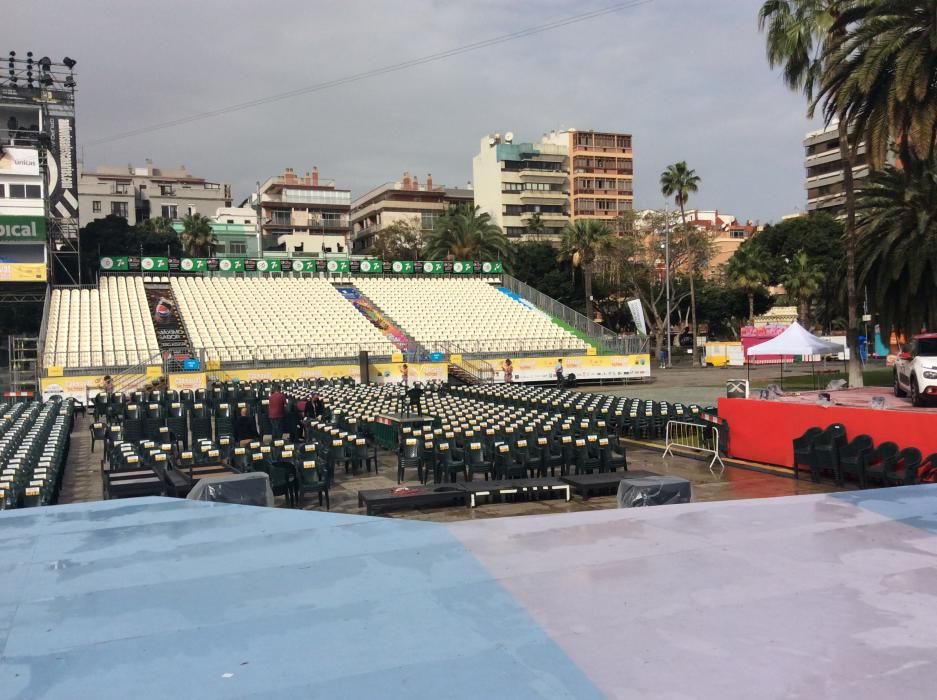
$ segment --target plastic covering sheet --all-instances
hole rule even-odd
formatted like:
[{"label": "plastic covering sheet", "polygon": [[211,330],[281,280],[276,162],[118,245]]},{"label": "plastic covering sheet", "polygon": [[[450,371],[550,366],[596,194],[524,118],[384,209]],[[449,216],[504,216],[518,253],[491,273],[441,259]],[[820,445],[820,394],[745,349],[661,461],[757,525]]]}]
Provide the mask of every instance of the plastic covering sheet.
[{"label": "plastic covering sheet", "polygon": [[620,482],[617,497],[619,508],[629,508],[690,502],[691,492],[690,482],[682,478],[671,476],[654,476],[624,479]]},{"label": "plastic covering sheet", "polygon": [[189,493],[187,499],[193,500],[273,507],[275,502],[267,473],[253,472],[220,477],[203,479],[198,482]]}]

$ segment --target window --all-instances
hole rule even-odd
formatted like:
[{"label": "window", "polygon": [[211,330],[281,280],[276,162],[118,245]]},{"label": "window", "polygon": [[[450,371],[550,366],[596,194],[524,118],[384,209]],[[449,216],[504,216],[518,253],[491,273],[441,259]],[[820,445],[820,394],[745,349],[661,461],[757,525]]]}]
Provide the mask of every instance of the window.
[{"label": "window", "polygon": [[178,206],[173,204],[174,205],[161,205],[161,216],[164,218],[173,220],[178,218]]},{"label": "window", "polygon": [[5,198],[5,194],[6,190],[4,184],[0,183],[0,198]]},{"label": "window", "polygon": [[36,185],[9,184],[9,197],[19,199],[37,199],[41,197],[41,187]]},{"label": "window", "polygon": [[129,194],[129,183],[121,183],[119,182],[114,185],[114,194],[124,195]]},{"label": "window", "polygon": [[124,202],[111,202],[111,214],[119,217],[128,218],[128,203]]},{"label": "window", "polygon": [[174,193],[172,185],[160,185],[160,194],[164,196],[172,196]]},{"label": "window", "polygon": [[424,230],[433,230],[440,216],[440,212],[421,212],[421,228]]},{"label": "window", "polygon": [[102,208],[102,202],[99,200],[94,200],[92,203],[92,209],[93,213],[100,213]]},{"label": "window", "polygon": [[522,205],[504,205],[504,215],[510,215],[514,216],[522,214]]},{"label": "window", "polygon": [[235,222],[235,220],[233,219],[227,219],[227,224],[234,224]]},{"label": "window", "polygon": [[513,192],[518,192],[522,191],[523,187],[523,183],[518,183],[506,182],[502,184],[502,192],[506,193]]},{"label": "window", "polygon": [[226,251],[225,250],[225,245],[220,243],[214,245],[214,254],[217,255],[224,255]]},{"label": "window", "polygon": [[273,223],[279,225],[290,225],[290,211],[273,211]]},{"label": "window", "polygon": [[233,240],[228,243],[228,253],[231,255],[247,255],[247,244],[243,241],[235,241]]},{"label": "window", "polygon": [[190,216],[195,214],[196,212],[196,207],[193,205],[188,205],[188,213]]}]

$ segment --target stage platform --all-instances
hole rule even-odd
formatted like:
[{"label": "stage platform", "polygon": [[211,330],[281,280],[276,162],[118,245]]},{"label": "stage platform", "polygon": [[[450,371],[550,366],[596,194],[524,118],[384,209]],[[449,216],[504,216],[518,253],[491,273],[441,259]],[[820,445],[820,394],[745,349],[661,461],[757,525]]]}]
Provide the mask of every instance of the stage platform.
[{"label": "stage platform", "polygon": [[[793,465],[792,441],[811,427],[825,428],[835,422],[845,425],[849,439],[862,434],[870,434],[875,444],[893,440],[900,448],[917,447],[925,456],[937,451],[937,407],[913,408],[908,399],[897,398],[889,388],[862,388],[828,392],[798,392],[769,400],[719,398],[718,403],[719,418],[727,420],[729,427],[729,455],[737,459],[788,467]],[[872,397],[881,397],[885,403],[885,409],[870,408]],[[819,393],[829,393],[831,405],[819,405]]]},{"label": "stage platform", "polygon": [[873,491],[469,521],[447,524],[152,498],[0,512],[0,696],[11,698],[284,698],[307,697],[378,698],[662,698],[743,699],[775,697],[930,700],[937,680],[937,600],[932,585],[937,573],[937,486],[914,486]]}]

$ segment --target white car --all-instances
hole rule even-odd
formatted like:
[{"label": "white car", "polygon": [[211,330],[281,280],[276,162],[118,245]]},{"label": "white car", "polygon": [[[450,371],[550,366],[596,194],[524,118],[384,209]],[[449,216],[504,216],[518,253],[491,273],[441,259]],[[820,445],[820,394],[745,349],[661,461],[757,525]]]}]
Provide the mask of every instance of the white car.
[{"label": "white car", "polygon": [[911,347],[898,354],[894,367],[894,392],[897,397],[909,396],[913,406],[924,406],[928,399],[937,397],[937,332],[915,336],[912,340]]}]

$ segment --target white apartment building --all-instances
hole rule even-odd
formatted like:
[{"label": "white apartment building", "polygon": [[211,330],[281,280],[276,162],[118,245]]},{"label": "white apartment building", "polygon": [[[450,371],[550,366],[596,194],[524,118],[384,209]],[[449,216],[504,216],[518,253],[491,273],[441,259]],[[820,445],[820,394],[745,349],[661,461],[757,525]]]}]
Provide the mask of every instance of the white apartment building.
[{"label": "white apartment building", "polygon": [[[838,123],[834,123],[825,128],[807,133],[804,139],[807,201],[807,211],[824,211],[836,217],[844,215],[844,196],[842,162],[839,144]],[[860,141],[853,159],[853,173],[854,183],[857,188],[869,174],[865,143]],[[853,130],[850,128],[850,142],[853,138]]]}]

